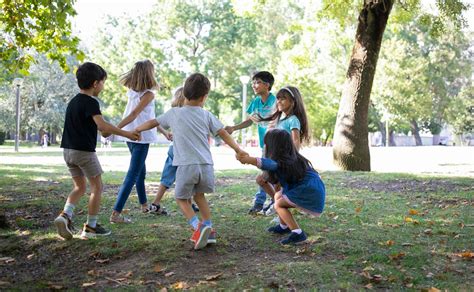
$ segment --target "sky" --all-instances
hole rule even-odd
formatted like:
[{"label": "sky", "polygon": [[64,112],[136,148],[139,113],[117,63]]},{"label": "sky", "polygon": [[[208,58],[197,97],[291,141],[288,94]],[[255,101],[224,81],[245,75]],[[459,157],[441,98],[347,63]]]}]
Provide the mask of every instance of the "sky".
[{"label": "sky", "polygon": [[75,7],[77,14],[72,21],[73,28],[74,30],[87,46],[97,30],[97,28],[104,24],[106,20],[106,15],[118,16],[125,15],[135,16],[150,10],[156,1],[154,0],[80,0],[76,0]]},{"label": "sky", "polygon": [[[120,16],[125,15],[135,16],[150,10],[155,2],[155,0],[77,0],[75,6],[77,14],[72,22],[74,30],[83,41],[86,46],[89,45],[97,28],[104,24],[106,19],[106,15]],[[465,15],[468,22],[470,31],[474,31],[474,0],[465,0],[465,2],[471,4],[471,8]],[[421,0],[424,6],[430,6],[434,4],[436,0]]]}]

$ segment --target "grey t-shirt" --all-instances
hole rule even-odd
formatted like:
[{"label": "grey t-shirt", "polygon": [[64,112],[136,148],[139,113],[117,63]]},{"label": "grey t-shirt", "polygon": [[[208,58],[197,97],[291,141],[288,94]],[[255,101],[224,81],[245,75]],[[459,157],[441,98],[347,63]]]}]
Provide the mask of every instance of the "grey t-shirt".
[{"label": "grey t-shirt", "polygon": [[215,136],[219,130],[225,127],[214,115],[201,107],[197,106],[185,106],[181,107],[176,107],[159,116],[156,120],[163,128],[171,128],[173,135],[173,166],[199,164],[213,164],[212,156],[210,150],[208,139],[209,135]]}]

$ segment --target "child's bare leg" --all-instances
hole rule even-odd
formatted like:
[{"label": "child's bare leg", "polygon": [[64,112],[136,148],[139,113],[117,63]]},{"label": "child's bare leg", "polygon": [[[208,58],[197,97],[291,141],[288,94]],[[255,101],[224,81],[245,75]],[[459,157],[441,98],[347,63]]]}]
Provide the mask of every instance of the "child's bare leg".
[{"label": "child's bare leg", "polygon": [[195,216],[195,212],[194,212],[188,199],[176,199],[176,201],[181,210],[188,221],[194,217]]},{"label": "child's bare leg", "polygon": [[88,178],[90,184],[90,188],[91,194],[89,199],[87,223],[86,224],[95,229],[97,223],[98,215],[100,209],[101,197],[103,186],[101,178],[101,174],[97,176]]},{"label": "child's bare leg", "polygon": [[86,178],[83,176],[75,176],[77,177],[72,177],[73,181],[73,188],[69,195],[67,199],[67,203],[69,203],[75,205],[79,202],[80,198],[85,194],[86,190]]},{"label": "child's bare leg", "polygon": [[280,224],[287,225],[290,229],[291,230],[299,229],[299,227],[291,213],[289,209],[289,208],[293,208],[286,200],[281,197],[279,199],[275,201],[275,207],[276,211],[280,218]]},{"label": "child's bare leg", "polygon": [[[204,193],[196,193],[194,196],[194,200],[198,206],[201,214],[201,219],[202,221],[206,221],[211,219],[211,215],[209,206],[207,201],[204,195]],[[190,206],[192,205],[190,204],[189,204]]]},{"label": "child's bare leg", "polygon": [[158,205],[160,204],[161,200],[168,188],[162,184],[161,183],[156,194],[153,204]]},{"label": "child's bare leg", "polygon": [[272,184],[271,184],[264,179],[262,175],[258,175],[256,178],[256,181],[259,186],[273,199],[274,199],[275,194],[275,190]]}]

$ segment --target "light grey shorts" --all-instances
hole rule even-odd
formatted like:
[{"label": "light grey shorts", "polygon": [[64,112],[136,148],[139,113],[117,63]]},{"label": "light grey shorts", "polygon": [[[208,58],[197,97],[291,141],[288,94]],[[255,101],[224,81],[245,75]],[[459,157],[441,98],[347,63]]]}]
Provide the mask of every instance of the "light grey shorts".
[{"label": "light grey shorts", "polygon": [[175,199],[189,199],[193,197],[195,193],[210,193],[214,192],[214,172],[213,165],[205,164],[195,164],[191,165],[181,165],[177,167],[175,187]]},{"label": "light grey shorts", "polygon": [[103,173],[100,163],[97,156],[95,152],[90,152],[71,149],[63,149],[63,153],[64,159],[67,165],[72,177],[82,176],[89,177],[95,177]]}]

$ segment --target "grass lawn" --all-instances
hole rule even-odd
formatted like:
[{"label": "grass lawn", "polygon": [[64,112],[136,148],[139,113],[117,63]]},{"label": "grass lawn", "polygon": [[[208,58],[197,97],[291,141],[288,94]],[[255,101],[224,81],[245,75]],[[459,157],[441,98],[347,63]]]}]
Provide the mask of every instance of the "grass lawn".
[{"label": "grass lawn", "polygon": [[[314,288],[323,290],[364,289],[426,290],[431,288],[468,291],[474,289],[474,211],[474,179],[468,178],[354,172],[322,172],[327,190],[326,207],[322,217],[315,218],[296,212],[297,220],[310,237],[307,243],[297,247],[283,247],[278,244],[279,238],[266,232],[272,217],[253,217],[245,214],[253,199],[255,170],[217,171],[216,192],[208,196],[213,214],[213,221],[218,233],[217,244],[195,252],[189,239],[191,232],[174,201],[172,189],[163,201],[171,216],[154,216],[139,213],[137,196],[133,192],[125,207],[135,223],[128,225],[111,225],[107,223],[120,184],[124,176],[124,172],[106,172],[104,176],[105,187],[100,219],[112,232],[112,236],[94,240],[79,240],[63,241],[58,238],[52,222],[62,208],[71,186],[71,181],[65,166],[0,165],[0,213],[5,213],[10,228],[0,230],[0,289],[22,290],[76,288],[89,287],[93,289],[173,289],[190,288],[203,290],[212,289],[307,289]],[[76,209],[74,220],[77,228],[84,222],[87,214],[86,197]],[[159,185],[154,180],[147,185],[150,200]]]}]

